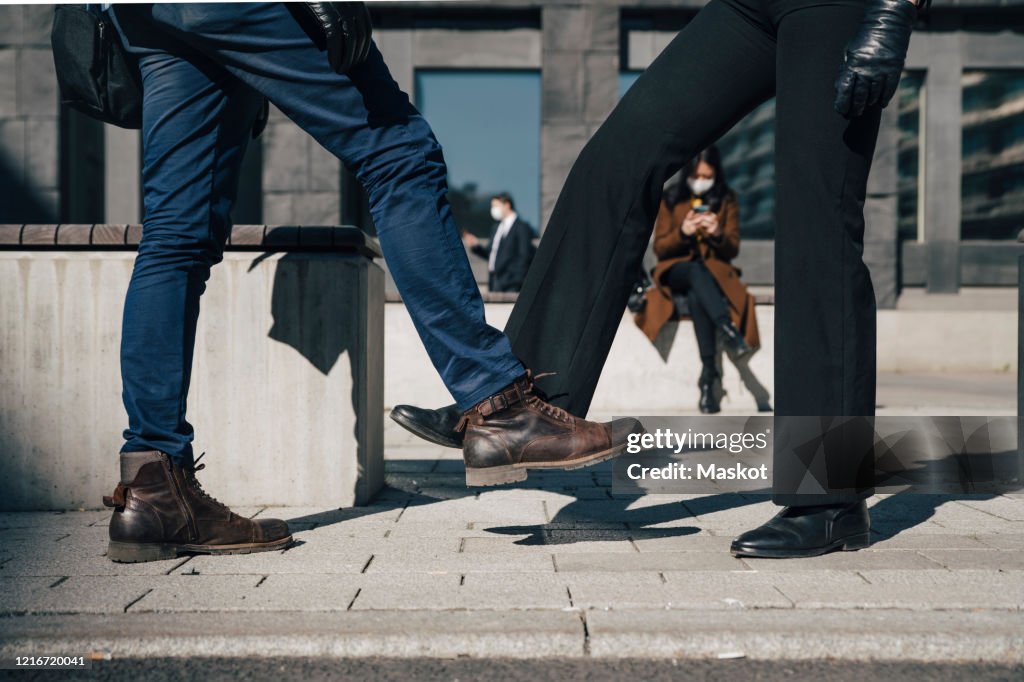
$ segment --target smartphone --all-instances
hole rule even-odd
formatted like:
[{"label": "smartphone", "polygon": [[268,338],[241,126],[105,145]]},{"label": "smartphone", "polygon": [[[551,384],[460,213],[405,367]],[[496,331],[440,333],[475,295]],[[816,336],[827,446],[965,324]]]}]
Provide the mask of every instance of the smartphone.
[{"label": "smartphone", "polygon": [[693,207],[693,211],[696,213],[705,213],[709,211],[710,207],[705,204]]}]

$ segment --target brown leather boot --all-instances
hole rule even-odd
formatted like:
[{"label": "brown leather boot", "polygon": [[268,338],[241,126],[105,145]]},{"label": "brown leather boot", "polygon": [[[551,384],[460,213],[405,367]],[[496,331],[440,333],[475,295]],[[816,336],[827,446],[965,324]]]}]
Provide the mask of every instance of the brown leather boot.
[{"label": "brown leather boot", "polygon": [[203,491],[194,474],[206,465],[183,467],[176,464],[166,455],[157,451],[121,453],[121,480],[111,496],[103,498],[104,505],[115,509],[110,522],[108,556],[112,561],[131,563],[173,558],[185,553],[218,554],[238,554],[283,549],[293,541],[286,521],[275,519],[249,519],[238,515]]},{"label": "brown leather boot", "polygon": [[528,374],[465,413],[456,428],[465,432],[463,451],[466,468],[467,486],[486,486],[526,480],[528,469],[575,469],[611,459],[625,451],[628,436],[633,433],[644,433],[639,421],[629,418],[606,423],[591,422],[578,418],[540,398],[534,389],[532,375]]}]

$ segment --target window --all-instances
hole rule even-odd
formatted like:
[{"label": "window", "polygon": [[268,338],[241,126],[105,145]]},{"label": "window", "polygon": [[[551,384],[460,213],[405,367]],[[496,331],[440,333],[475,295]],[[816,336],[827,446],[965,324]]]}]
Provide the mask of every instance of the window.
[{"label": "window", "polygon": [[507,191],[514,199],[518,214],[538,230],[540,214],[540,111],[541,79],[538,71],[472,70],[421,70],[416,73],[415,89],[417,106],[430,123],[443,148],[449,172],[449,196],[459,228],[487,238],[494,223],[489,216],[491,195]]},{"label": "window", "polygon": [[774,158],[775,102],[774,98],[761,105],[739,122],[719,140],[718,146],[722,156],[723,167],[730,185],[737,195],[740,213],[740,224],[744,239],[773,239],[775,231],[774,214],[774,197],[775,171]]},{"label": "window", "polygon": [[[103,223],[105,219],[105,157],[103,124],[70,107],[62,106],[60,112],[60,153],[59,157],[60,179],[60,222],[73,223]],[[22,197],[31,197],[31,192],[16,189],[5,193],[16,202]],[[13,179],[9,184],[4,177],[5,188],[16,188]],[[36,221],[45,216],[42,211],[33,216]],[[6,219],[11,222],[17,216],[5,215]]]},{"label": "window", "polygon": [[[774,134],[775,104],[773,99],[758,107],[721,138],[717,143],[722,156],[724,170],[730,185],[737,195],[740,210],[742,235],[746,239],[774,239]],[[619,96],[623,96],[643,72],[637,71],[624,71],[619,74]]]},{"label": "window", "polygon": [[622,71],[619,76],[619,98],[625,95],[628,90],[639,77],[642,73],[642,71]]},{"label": "window", "polygon": [[906,72],[901,79],[895,102],[898,106],[899,132],[897,169],[898,175],[898,236],[900,240],[918,241],[924,237],[919,233],[920,159],[923,149],[921,142],[921,130],[922,94],[924,82],[924,72]]},{"label": "window", "polygon": [[964,240],[1000,240],[1015,239],[1024,226],[1024,70],[989,70],[985,71],[965,71],[962,77],[962,212],[961,235]]}]

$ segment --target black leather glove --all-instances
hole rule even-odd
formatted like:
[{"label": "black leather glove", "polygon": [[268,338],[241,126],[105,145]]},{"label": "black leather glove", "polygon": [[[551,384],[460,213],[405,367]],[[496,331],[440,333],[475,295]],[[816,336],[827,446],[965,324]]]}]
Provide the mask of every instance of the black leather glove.
[{"label": "black leather glove", "polygon": [[336,73],[343,74],[364,62],[368,57],[372,40],[372,25],[368,9],[364,2],[326,2],[322,3],[287,3],[289,10],[320,50],[327,52],[330,66]]},{"label": "black leather glove", "polygon": [[884,109],[895,93],[902,74],[913,26],[919,10],[910,0],[869,0],[860,30],[847,46],[845,60],[835,84],[836,96],[833,108],[847,119],[860,116],[866,108],[879,103]]}]

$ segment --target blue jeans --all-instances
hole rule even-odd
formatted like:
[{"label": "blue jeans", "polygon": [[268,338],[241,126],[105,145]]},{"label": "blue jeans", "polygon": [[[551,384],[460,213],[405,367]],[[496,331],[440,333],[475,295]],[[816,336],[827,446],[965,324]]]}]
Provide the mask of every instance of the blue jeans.
[{"label": "blue jeans", "polygon": [[435,368],[460,406],[466,409],[517,379],[524,371],[503,334],[486,324],[481,299],[447,201],[447,171],[441,148],[428,125],[397,86],[375,45],[367,62],[345,76],[336,74],[281,3],[118,5],[113,13],[125,45],[140,59],[144,90],[143,147],[144,230],[125,303],[121,352],[123,397],[129,420],[122,452],[157,449],[187,464],[192,458],[193,430],[185,415],[200,299],[212,266],[221,261],[245,148],[264,96],[343,162],[357,176],[367,193],[381,246],[397,286]]}]

